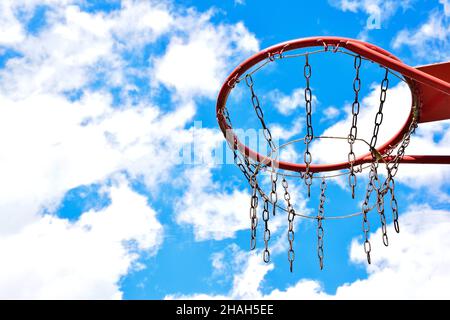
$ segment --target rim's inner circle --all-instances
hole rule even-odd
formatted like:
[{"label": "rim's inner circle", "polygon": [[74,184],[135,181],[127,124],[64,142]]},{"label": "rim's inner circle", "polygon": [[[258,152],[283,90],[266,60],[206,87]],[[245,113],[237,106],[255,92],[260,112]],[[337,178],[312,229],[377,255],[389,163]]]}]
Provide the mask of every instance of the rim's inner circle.
[{"label": "rim's inner circle", "polygon": [[[296,40],[276,45],[260,52],[251,57],[238,66],[228,77],[221,88],[217,102],[216,110],[218,122],[221,129],[231,146],[233,146],[244,155],[249,157],[258,163],[267,157],[257,152],[256,152],[240,141],[230,125],[226,120],[223,114],[229,94],[237,83],[247,80],[246,75],[255,73],[261,69],[266,65],[277,60],[307,55],[305,54],[288,54],[288,52],[297,49],[312,47],[313,51],[306,54],[312,54],[329,51],[347,53],[352,55],[352,51],[343,51],[348,49],[349,44],[354,43],[364,46],[369,52],[374,51],[392,60],[401,61],[385,50],[364,42],[356,40],[331,37],[325,38],[312,38]],[[398,144],[412,120],[414,106],[417,105],[417,101],[412,92],[413,81],[406,78],[405,82],[409,85],[413,102],[409,116],[402,127],[397,134],[380,146],[376,148],[380,154],[385,154],[387,150]],[[309,169],[312,172],[320,172],[340,170],[348,168],[350,165],[348,161],[329,164],[310,164]],[[275,159],[269,161],[281,169],[296,172],[304,172],[306,168],[305,163],[293,163]],[[373,161],[370,151],[354,159],[356,160],[352,164],[356,166]],[[368,53],[355,53],[360,55],[362,59],[373,61]]]}]

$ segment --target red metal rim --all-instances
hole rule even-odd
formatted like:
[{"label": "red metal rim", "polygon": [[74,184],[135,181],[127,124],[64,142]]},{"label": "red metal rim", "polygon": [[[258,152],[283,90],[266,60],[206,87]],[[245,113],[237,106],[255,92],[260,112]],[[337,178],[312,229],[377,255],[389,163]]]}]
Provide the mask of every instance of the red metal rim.
[{"label": "red metal rim", "polygon": [[[339,47],[347,49],[404,75],[404,77],[411,89],[414,84],[420,85],[422,83],[435,86],[436,89],[450,94],[450,84],[404,64],[396,57],[387,51],[374,45],[361,41],[347,38],[335,37],[314,37],[293,40],[278,44],[263,50],[244,61],[229,75],[222,86],[218,96],[216,107],[216,115],[220,129],[229,142],[246,155],[257,161],[265,159],[266,157],[249,148],[239,140],[227,123],[222,113],[227,101],[228,96],[233,88],[237,79],[244,75],[246,71],[265,59],[293,50],[302,48],[328,46]],[[409,125],[412,120],[412,111],[398,133],[377,149],[383,155],[387,148],[400,142]],[[310,164],[310,172],[319,172],[339,170],[347,168],[350,166],[348,162],[342,162],[331,164]],[[274,162],[280,169],[298,172],[305,171],[306,167],[304,163],[294,163],[274,160]],[[371,161],[370,152],[357,158],[354,164],[357,165]]]}]

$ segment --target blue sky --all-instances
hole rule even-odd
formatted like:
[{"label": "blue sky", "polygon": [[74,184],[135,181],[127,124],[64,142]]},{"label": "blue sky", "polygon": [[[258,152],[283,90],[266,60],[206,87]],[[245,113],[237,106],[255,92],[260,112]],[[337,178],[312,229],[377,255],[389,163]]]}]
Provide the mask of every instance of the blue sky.
[{"label": "blue sky", "polygon": [[[413,0],[391,1],[365,0],[291,1],[282,2],[247,0],[199,1],[143,1],[19,0],[0,3],[0,201],[0,298],[162,299],[167,298],[283,298],[290,299],[345,298],[449,298],[450,239],[446,236],[450,230],[449,168],[445,166],[400,166],[396,194],[400,208],[400,234],[395,234],[388,209],[387,213],[390,247],[382,246],[379,219],[371,214],[372,266],[367,266],[362,245],[361,216],[343,220],[325,220],[325,269],[319,270],[316,248],[316,226],[314,221],[296,219],[295,261],[294,272],[290,274],[287,258],[286,217],[281,213],[272,219],[271,263],[262,263],[261,222],[258,232],[258,250],[249,251],[249,188],[236,166],[208,161],[207,155],[226,146],[215,119],[215,100],[223,80],[240,62],[263,48],[287,40],[311,36],[331,35],[362,39],[389,50],[411,66],[450,60],[450,4],[447,0],[425,1]],[[263,103],[265,117],[278,143],[304,136],[303,60],[296,59],[269,66],[255,75],[255,87]],[[346,56],[311,57],[315,132],[335,134],[348,131],[353,61]],[[407,154],[450,154],[450,121],[420,125]],[[383,71],[375,65],[362,65],[362,95],[361,136],[370,135]],[[344,178],[329,181],[325,216],[358,212],[364,195],[366,175],[359,178],[356,199],[352,201]],[[408,88],[393,78],[390,84],[381,140],[395,133],[409,108]],[[259,127],[251,106],[247,88],[241,83],[230,97],[230,111],[235,127],[246,130]],[[314,215],[318,205],[319,185],[314,183],[311,199],[307,199],[302,181],[289,180],[296,211]],[[320,141],[313,146],[313,161],[324,162],[346,157],[348,146]],[[301,162],[303,149],[297,145],[287,148],[280,156]],[[190,147],[206,157],[203,162],[191,159]]]}]

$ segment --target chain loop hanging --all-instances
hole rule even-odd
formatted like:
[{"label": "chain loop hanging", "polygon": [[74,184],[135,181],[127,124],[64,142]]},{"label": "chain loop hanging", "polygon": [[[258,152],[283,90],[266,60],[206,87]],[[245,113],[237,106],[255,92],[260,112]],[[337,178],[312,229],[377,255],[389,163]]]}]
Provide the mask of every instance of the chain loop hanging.
[{"label": "chain loop hanging", "polygon": [[[259,100],[255,92],[254,87],[254,82],[251,74],[246,74],[245,79],[247,85],[250,90],[251,94],[251,99],[255,112],[257,116],[260,121],[263,131],[263,135],[267,142],[272,154],[276,148],[272,138],[272,135],[270,130],[267,126],[264,119],[264,115],[260,105]],[[277,170],[273,167],[274,165],[272,161],[272,169],[273,169],[271,174],[272,188],[270,196],[272,204],[272,214],[275,215],[276,213],[276,206],[277,200],[276,187],[278,176]]]},{"label": "chain loop hanging", "polygon": [[370,197],[374,189],[374,181],[373,181],[375,177],[374,173],[376,170],[376,168],[372,168],[376,164],[372,162],[369,174],[369,181],[367,185],[366,193],[364,201],[362,207],[363,218],[362,227],[364,235],[364,250],[366,254],[368,264],[371,264],[371,255],[370,257],[371,249],[371,245],[369,240],[370,224],[368,220],[367,213],[371,210],[369,206]]},{"label": "chain loop hanging", "polygon": [[272,139],[272,135],[271,132],[267,126],[264,119],[264,115],[260,105],[259,99],[256,94],[254,90],[254,82],[252,77],[250,74],[246,74],[245,79],[247,85],[250,90],[251,94],[251,101],[254,109],[257,116],[260,121],[263,130],[263,134],[271,150],[275,150],[275,145]]},{"label": "chain loop hanging", "polygon": [[398,219],[398,204],[395,195],[395,183],[394,178],[390,177],[389,178],[387,186],[391,197],[390,202],[392,213],[393,223],[395,231],[398,233],[400,232],[399,224]]},{"label": "chain loop hanging", "polygon": [[293,264],[295,257],[295,253],[293,248],[294,236],[295,238],[294,229],[294,225],[295,211],[292,206],[291,201],[290,193],[288,191],[288,184],[285,178],[283,176],[282,182],[282,186],[284,190],[284,198],[287,204],[288,220],[288,235],[287,233],[289,246],[288,253],[288,259],[290,266],[290,272],[293,272]]},{"label": "chain loop hanging", "polygon": [[[383,110],[384,104],[386,100],[387,91],[389,86],[389,81],[388,77],[389,71],[386,67],[385,70],[385,74],[381,84],[380,102],[378,110],[375,117],[374,123],[373,134],[369,144],[372,157],[372,162],[370,172],[369,174],[371,187],[367,187],[373,191],[374,189],[376,193],[376,202],[377,210],[379,214],[381,223],[383,244],[386,246],[388,245],[388,238],[387,234],[386,221],[384,211],[384,193],[378,177],[378,163],[380,155],[376,149],[376,145],[378,137],[379,130],[383,120]],[[365,251],[366,249],[366,242],[365,244]],[[368,260],[369,262],[369,255]]]},{"label": "chain loop hanging", "polygon": [[382,238],[384,246],[388,246],[387,226],[386,221],[384,206],[384,197],[385,193],[380,182],[378,175],[378,168],[379,164],[375,161],[371,166],[371,172],[370,170],[371,178],[370,183],[372,184],[372,188],[376,193],[376,206],[380,219],[382,234]]},{"label": "chain loop hanging", "polygon": [[388,88],[389,84],[388,73],[389,75],[389,71],[386,67],[385,71],[385,75],[384,78],[381,83],[380,103],[379,106],[378,112],[376,114],[374,123],[373,134],[370,143],[370,147],[373,157],[375,157],[374,152],[376,145],[378,137],[379,130],[383,120],[383,109],[386,98]]},{"label": "chain loop hanging", "polygon": [[312,141],[314,137],[312,122],[312,92],[310,88],[311,68],[309,61],[308,55],[305,55],[304,75],[306,82],[306,86],[304,91],[305,101],[306,120],[306,124],[307,128],[306,133],[304,140],[305,146],[304,157],[304,161],[306,166],[304,176],[304,181],[307,188],[307,194],[310,198],[310,191],[312,183],[313,174],[310,170],[310,165],[312,161],[312,157],[309,149],[309,145]]},{"label": "chain loop hanging", "polygon": [[[251,167],[251,165],[247,157],[243,155],[244,161],[244,163],[240,155],[242,154],[238,151],[237,146],[237,142],[234,138],[234,142],[232,146],[232,144],[227,140],[229,139],[226,140],[229,146],[233,153],[233,159],[235,164],[238,168],[243,174],[248,182],[250,183],[250,179],[254,172]],[[232,125],[230,118],[229,113],[226,107],[224,107],[222,113],[226,121],[227,124],[231,129]]]},{"label": "chain loop hanging", "polygon": [[407,131],[403,135],[401,144],[397,150],[397,154],[392,161],[386,164],[387,173],[387,177],[385,182],[386,190],[386,194],[389,190],[391,196],[390,203],[392,212],[394,229],[398,234],[400,230],[398,219],[399,217],[398,210],[398,204],[395,195],[395,183],[394,178],[398,171],[399,164],[405,153],[405,151],[410,142],[411,135],[414,133],[418,125],[418,118],[420,106],[420,99],[419,101],[420,94],[418,91],[417,86],[414,86],[413,93],[413,100],[412,120],[409,126]]},{"label": "chain loop hanging", "polygon": [[[251,74],[246,74],[245,79],[247,85],[250,90],[251,94],[251,101],[256,114],[260,122],[263,129],[263,134],[272,153],[275,149],[275,145],[272,139],[272,135],[270,130],[265,123],[263,111],[262,111],[259,100],[254,90],[254,82]],[[269,209],[268,207],[269,203],[268,199],[264,199],[263,220],[265,225],[264,234],[264,238],[265,248],[263,252],[263,259],[267,264],[270,260],[270,252],[268,249],[268,244],[271,235],[270,230],[268,226],[269,216]],[[274,167],[271,174],[272,189],[270,194],[270,198],[272,203],[272,212],[274,216],[276,212],[277,194],[276,192],[278,175]],[[256,240],[254,240],[256,231],[253,230],[253,226],[254,224],[252,219],[252,230],[251,241],[254,241],[256,246]],[[256,194],[256,188],[254,185],[253,189],[252,204],[253,202],[253,198]],[[256,214],[256,209],[251,212]],[[253,182],[256,184],[256,181]]]},{"label": "chain loop hanging", "polygon": [[264,236],[263,238],[265,246],[263,253],[263,260],[266,264],[270,262],[270,252],[268,246],[271,236],[271,232],[268,225],[270,217],[269,210],[269,203],[268,199],[265,199],[263,209],[262,216],[264,223]]},{"label": "chain loop hanging", "polygon": [[317,233],[318,241],[317,245],[318,251],[319,265],[321,270],[323,269],[324,251],[323,247],[324,241],[324,231],[323,226],[324,210],[324,206],[326,198],[325,193],[326,187],[326,181],[323,177],[322,179],[321,186],[320,185],[321,190],[319,206],[318,214],[317,219]]},{"label": "chain loop hanging", "polygon": [[[389,244],[387,233],[387,226],[385,214],[384,201],[384,194],[381,188],[381,186],[377,186],[375,190],[376,190],[377,200],[376,205],[378,213],[380,217],[382,236],[383,245],[388,246]],[[375,173],[377,183],[379,184],[379,180],[377,172],[376,175]]]},{"label": "chain loop hanging", "polygon": [[274,217],[276,214],[276,207],[278,199],[277,191],[277,187],[278,175],[274,166],[274,164],[272,161],[271,180],[272,189],[271,187],[270,199],[272,204],[272,213]]},{"label": "chain loop hanging", "polygon": [[256,174],[253,174],[250,180],[250,183],[252,188],[252,192],[250,210],[251,232],[250,249],[253,250],[256,248],[256,231],[258,222],[257,213],[258,200],[257,191],[257,183]]},{"label": "chain loop hanging", "polygon": [[[278,204],[277,185],[279,173],[274,169],[274,161],[263,162],[259,159],[249,158],[248,154],[238,147],[237,137],[233,135],[233,139],[226,139],[233,152],[233,160],[248,181],[251,187],[250,219],[251,223],[251,235],[250,246],[252,250],[256,248],[256,231],[258,224],[257,209],[259,201],[263,201],[262,216],[264,223],[264,243],[263,258],[264,262],[269,263],[270,259],[269,243],[271,238],[271,232],[269,228],[270,210],[275,217],[277,205],[281,210],[287,210],[288,226],[287,238],[289,243],[288,258],[291,273],[293,269],[293,263],[295,258],[294,245],[294,219],[296,215],[308,218],[317,219],[317,252],[321,271],[324,265],[324,228],[323,221],[325,217],[324,208],[326,199],[325,192],[327,187],[325,178],[321,177],[319,206],[317,217],[296,214],[291,202],[291,196],[288,190],[288,184],[282,171],[282,186],[284,190],[284,199],[287,204],[286,209]],[[385,212],[386,201],[385,196],[389,193],[394,228],[397,234],[400,230],[398,220],[398,204],[395,195],[395,177],[401,160],[405,154],[405,149],[409,145],[411,135],[417,126],[419,112],[417,86],[413,91],[413,118],[408,130],[404,133],[401,142],[389,147],[389,151],[383,150],[382,155],[376,148],[378,135],[383,119],[383,110],[389,86],[388,67],[381,66],[385,69],[385,74],[381,83],[380,104],[374,120],[373,134],[369,143],[372,160],[370,165],[369,180],[364,201],[362,205],[362,227],[364,235],[364,249],[369,265],[371,261],[371,244],[369,240],[370,226],[367,214],[376,206],[380,219],[384,246],[388,246],[387,226]],[[351,128],[346,138],[349,145],[348,159],[349,171],[342,174],[348,175],[348,180],[353,200],[355,197],[355,191],[357,184],[357,173],[362,171],[362,163],[359,172],[355,161],[354,144],[358,136],[357,122],[360,111],[360,92],[361,88],[360,69],[363,59],[360,55],[352,54],[354,58],[354,66],[355,76],[353,82],[354,100],[351,107],[352,119]],[[311,69],[309,62],[309,53],[305,53],[304,75],[306,82],[304,93],[306,117],[306,134],[303,140],[305,144],[304,158],[305,168],[304,172],[299,173],[307,188],[309,198],[313,179],[317,177],[311,170],[312,156],[310,150],[312,140],[318,138],[314,136],[312,122],[312,93],[310,85]],[[253,71],[245,75],[245,82],[251,93],[251,103],[263,129],[263,135],[271,150],[271,154],[277,150],[270,131],[265,122],[264,115],[259,99],[254,90]],[[272,166],[270,174],[271,192],[266,194],[258,183],[257,175],[260,169],[266,170]],[[378,174],[380,161],[386,164],[387,175],[382,185]],[[219,119],[223,114],[226,126],[232,127],[227,107],[223,105],[222,114],[218,114]],[[269,61],[284,57],[280,51],[279,56],[269,54]],[[376,203],[369,205],[373,191],[376,193]],[[389,161],[385,162],[396,148],[398,153]],[[243,78],[231,81],[233,86]],[[324,42],[326,52],[328,47]]]},{"label": "chain loop hanging", "polygon": [[357,159],[353,150],[353,146],[356,140],[357,136],[357,118],[360,111],[359,92],[361,88],[361,81],[359,75],[361,64],[361,56],[357,55],[354,59],[355,77],[353,83],[353,89],[355,94],[355,98],[352,104],[352,123],[350,131],[347,140],[350,148],[348,155],[348,161],[350,165],[348,179],[351,190],[352,200],[355,196],[355,189],[357,182],[357,178],[354,171],[354,163]]}]

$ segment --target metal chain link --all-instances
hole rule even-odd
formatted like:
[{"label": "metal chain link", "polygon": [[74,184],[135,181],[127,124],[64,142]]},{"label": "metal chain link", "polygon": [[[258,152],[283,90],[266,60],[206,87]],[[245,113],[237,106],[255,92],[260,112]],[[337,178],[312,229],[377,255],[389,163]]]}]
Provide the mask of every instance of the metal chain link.
[{"label": "metal chain link", "polygon": [[352,200],[355,196],[355,189],[357,182],[357,178],[354,171],[354,163],[357,159],[353,150],[353,146],[356,140],[357,136],[357,118],[360,111],[359,92],[361,88],[361,81],[359,77],[359,73],[361,65],[361,56],[357,55],[354,59],[354,66],[356,74],[353,83],[353,89],[355,94],[355,98],[352,104],[352,123],[350,131],[347,139],[350,149],[348,155],[348,161],[350,165],[348,179],[351,190]]},{"label": "metal chain link", "polygon": [[384,78],[381,83],[381,87],[380,100],[379,108],[374,121],[375,122],[373,131],[373,135],[369,144],[371,149],[372,155],[375,156],[374,154],[374,150],[376,147],[377,140],[379,131],[383,120],[383,109],[386,98],[388,88],[389,84],[388,74],[389,74],[387,67],[385,70],[385,74]]},{"label": "metal chain link", "polygon": [[[411,135],[417,126],[418,118],[418,106],[416,101],[413,106],[413,120],[408,129],[404,134],[396,155],[391,161],[386,164],[388,175],[382,186],[377,173],[380,155],[376,149],[379,130],[383,120],[383,108],[386,98],[389,82],[388,76],[389,70],[385,68],[386,72],[381,85],[380,102],[379,109],[375,117],[375,123],[372,137],[369,144],[373,160],[369,174],[369,182],[367,186],[366,195],[362,207],[363,218],[364,248],[369,265],[371,261],[371,245],[368,238],[370,230],[367,214],[371,209],[369,205],[371,193],[376,190],[377,196],[377,210],[380,215],[383,238],[383,243],[387,246],[388,242],[384,209],[384,197],[389,191],[394,227],[397,233],[399,232],[398,215],[398,205],[395,195],[395,184],[394,177],[398,170],[399,164],[405,153],[405,149],[409,145]],[[235,136],[234,146],[227,140],[233,151],[234,161],[251,185],[252,191],[250,211],[251,227],[251,237],[250,246],[252,250],[256,248],[256,231],[258,223],[257,213],[258,199],[257,191],[261,191],[257,182],[257,170],[252,170],[258,167],[249,161],[248,156],[244,154],[236,147],[237,141]],[[310,197],[310,189],[312,184],[313,174],[310,170],[312,159],[309,146],[314,137],[312,123],[312,92],[310,88],[311,67],[306,53],[305,57],[304,76],[306,80],[305,97],[306,121],[307,129],[304,141],[306,146],[304,156],[304,160],[306,167],[303,177],[308,190],[308,197]],[[350,166],[349,181],[353,198],[356,185],[356,177],[353,165],[356,159],[352,148],[357,136],[357,117],[360,109],[359,96],[361,85],[359,74],[361,63],[361,58],[358,54],[353,62],[356,74],[353,84],[355,99],[352,105],[352,126],[347,139],[350,146],[348,157]],[[270,261],[270,252],[268,248],[268,243],[270,239],[270,231],[268,227],[269,217],[269,202],[273,203],[273,215],[275,215],[277,196],[276,192],[278,176],[276,171],[272,170],[271,177],[272,189],[269,197],[264,197],[263,219],[265,224],[264,235],[265,248],[263,252],[263,259],[266,263]],[[283,176],[282,184],[284,191],[284,198],[287,202],[288,222],[288,239],[289,243],[288,258],[292,273],[295,254],[293,249],[294,235],[294,229],[293,222],[296,215],[291,203],[291,197],[288,191],[288,183]],[[262,125],[264,136],[272,152],[275,148],[271,133],[264,121],[264,115],[257,96],[254,90],[254,83],[250,73],[245,76],[246,83],[251,92],[251,101],[256,114]],[[323,242],[324,232],[323,225],[326,182],[323,178],[321,186],[321,193],[319,206],[317,231],[318,239],[318,254],[321,270],[323,267]],[[227,124],[231,129],[231,123],[228,111],[224,106],[223,113]],[[414,98],[418,98],[417,91]]]},{"label": "metal chain link", "polygon": [[264,223],[264,238],[263,236],[265,247],[263,251],[263,260],[266,264],[270,262],[270,252],[268,246],[271,237],[271,233],[268,225],[270,217],[269,210],[269,203],[268,199],[264,199],[264,205],[263,209],[262,216]]},{"label": "metal chain link", "polygon": [[324,252],[323,246],[324,242],[324,231],[323,226],[324,210],[324,206],[326,198],[325,193],[326,187],[326,181],[323,177],[322,179],[321,186],[320,185],[321,190],[319,206],[318,214],[317,219],[317,233],[318,241],[317,246],[318,250],[318,254],[320,269],[322,270],[323,268]]},{"label": "metal chain link", "polygon": [[[364,235],[364,250],[366,254],[367,258],[368,264],[371,264],[371,255],[370,257],[371,249],[371,245],[369,240],[370,224],[368,220],[367,213],[371,210],[369,204],[370,196],[374,189],[374,183],[373,181],[375,176],[374,173],[377,168],[371,169],[369,175],[369,181],[367,185],[366,193],[364,201],[362,206],[363,220],[362,227]],[[373,162],[370,167],[375,166],[375,162]]]},{"label": "metal chain link", "polygon": [[379,215],[381,224],[382,236],[383,244],[388,247],[387,227],[384,206],[384,198],[385,192],[379,179],[378,174],[378,159],[374,159],[371,165],[371,169],[369,175],[369,182],[371,185],[371,190],[376,192],[376,205],[377,211]]},{"label": "metal chain link", "polygon": [[[247,181],[250,183],[250,179],[254,172],[254,170],[252,170],[251,165],[247,157],[238,151],[237,146],[237,142],[235,138],[233,144],[230,143],[228,139],[226,139],[230,149],[232,150],[233,154],[233,159],[235,164],[244,175]],[[222,113],[226,121],[227,124],[231,129],[232,125],[230,118],[229,113],[226,107],[224,107],[222,111]],[[243,162],[242,158],[243,156],[244,160]]]},{"label": "metal chain link", "polygon": [[[258,202],[257,191],[261,192],[256,180],[256,176],[255,171],[251,169],[251,164],[247,156],[243,155],[237,148],[237,142],[235,137],[233,145],[226,139],[230,147],[233,152],[234,163],[240,170],[242,172],[249,183],[252,189],[251,203],[250,210],[251,231],[250,236],[250,249],[253,250],[256,248],[256,232],[258,220],[257,217],[257,208]],[[228,110],[225,106],[221,114],[223,114],[228,126],[231,128],[232,126]],[[244,160],[241,160],[243,156]],[[269,254],[269,260],[270,258],[270,252]],[[264,255],[263,259],[266,259]],[[266,237],[266,231],[265,234]]]},{"label": "metal chain link", "polygon": [[288,191],[288,184],[285,178],[283,176],[282,183],[282,188],[283,186],[285,192],[284,194],[284,198],[287,204],[288,220],[288,240],[289,244],[288,255],[288,259],[290,266],[290,272],[293,272],[293,264],[295,257],[295,253],[293,248],[294,236],[295,238],[294,229],[294,225],[295,211],[292,206],[291,201],[290,195]]},{"label": "metal chain link", "polygon": [[310,198],[310,191],[312,183],[313,174],[310,170],[310,165],[312,161],[312,157],[309,149],[309,145],[314,138],[312,122],[312,92],[310,88],[311,68],[309,61],[308,55],[305,55],[304,76],[306,81],[306,85],[304,93],[305,98],[306,123],[307,127],[306,134],[304,139],[305,147],[304,156],[304,160],[306,167],[304,175],[304,181],[307,188],[307,194]]},{"label": "metal chain link", "polygon": [[[385,189],[385,193],[389,192],[391,196],[390,203],[392,212],[394,229],[398,234],[400,230],[398,219],[399,217],[398,210],[398,204],[395,195],[395,182],[394,178],[398,171],[399,166],[401,158],[404,156],[406,148],[409,145],[411,136],[415,131],[418,125],[418,118],[420,106],[420,94],[418,91],[417,86],[414,86],[413,93],[413,100],[412,120],[407,130],[402,137],[402,141],[396,155],[392,161],[386,164],[387,173],[387,177],[384,183]],[[394,150],[392,148],[391,152]]]},{"label": "metal chain link", "polygon": [[250,249],[253,250],[256,248],[256,231],[258,222],[257,213],[258,200],[257,191],[257,185],[256,174],[253,174],[250,180],[250,183],[252,187],[252,192],[250,210],[251,232]]},{"label": "metal chain link", "polygon": [[378,213],[379,213],[382,231],[382,235],[383,243],[386,247],[388,244],[388,240],[386,224],[386,220],[384,212],[384,191],[381,185],[379,180],[377,171],[378,167],[378,159],[380,155],[376,149],[376,145],[380,128],[383,121],[383,110],[384,104],[386,100],[387,92],[389,85],[389,78],[388,80],[389,70],[385,67],[385,74],[381,84],[380,101],[379,108],[375,116],[373,134],[371,140],[369,144],[372,157],[372,162],[370,174],[371,176],[370,182],[372,185],[372,189],[376,191],[377,195],[377,200],[376,204]]},{"label": "metal chain link", "polygon": [[384,193],[380,184],[377,171],[375,171],[375,180],[378,184],[378,187],[374,187],[377,195],[377,201],[376,203],[377,211],[380,217],[383,244],[388,247],[389,243],[387,233],[387,227],[385,214],[384,203]]},{"label": "metal chain link", "polygon": [[388,165],[388,170],[392,179],[397,173],[400,162],[404,155],[406,149],[410,143],[411,136],[415,131],[418,125],[418,120],[420,109],[420,100],[419,102],[420,93],[416,85],[413,90],[414,92],[414,98],[412,114],[412,120],[407,130],[404,134],[402,138],[402,142],[399,147],[396,155],[392,161]]},{"label": "metal chain link", "polygon": [[254,109],[263,129],[263,134],[271,150],[275,150],[275,145],[272,139],[272,135],[264,120],[264,115],[262,110],[260,106],[259,99],[256,94],[254,90],[254,84],[252,76],[250,74],[246,74],[245,78],[246,84],[249,88],[251,93],[251,99]]},{"label": "metal chain link", "polygon": [[398,234],[400,231],[398,219],[399,218],[398,211],[398,204],[395,195],[395,183],[394,178],[390,177],[387,187],[391,196],[390,202],[392,213],[394,229]]},{"label": "metal chain link", "polygon": [[276,214],[276,207],[278,199],[277,191],[277,187],[278,175],[276,171],[276,169],[273,162],[272,161],[271,180],[272,186],[270,195],[270,199],[272,204],[272,213],[274,217]]},{"label": "metal chain link", "polygon": [[[272,139],[272,135],[270,130],[267,126],[264,119],[264,115],[260,105],[259,100],[254,90],[254,82],[251,74],[246,74],[245,78],[246,84],[250,90],[251,94],[251,100],[256,114],[260,122],[263,129],[263,134],[270,148],[272,153],[273,153],[276,147]],[[263,219],[265,223],[264,238],[265,245],[265,249],[263,252],[263,259],[267,264],[270,260],[270,253],[268,249],[268,243],[270,239],[270,230],[268,227],[269,214],[268,207],[268,199],[265,199],[264,206],[263,215]],[[270,197],[272,204],[272,214],[275,215],[276,214],[277,192],[276,194],[278,175],[274,167],[274,163],[272,161],[272,168],[271,177],[272,187]]]}]

